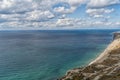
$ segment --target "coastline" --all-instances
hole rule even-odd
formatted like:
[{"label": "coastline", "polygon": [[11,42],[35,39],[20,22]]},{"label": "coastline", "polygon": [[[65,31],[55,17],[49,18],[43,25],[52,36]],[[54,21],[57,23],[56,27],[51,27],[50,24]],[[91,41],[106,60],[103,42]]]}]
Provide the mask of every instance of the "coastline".
[{"label": "coastline", "polygon": [[68,71],[65,76],[58,80],[119,80],[120,78],[120,33],[114,33],[113,40],[103,52],[94,60],[88,64],[88,66],[80,68],[78,68],[71,70]]},{"label": "coastline", "polygon": [[117,40],[112,41],[107,47],[96,59],[91,62],[90,63],[89,65],[97,63],[99,63],[105,60],[109,55],[108,53],[116,48],[116,45],[120,44],[119,41],[119,39],[115,39]]}]

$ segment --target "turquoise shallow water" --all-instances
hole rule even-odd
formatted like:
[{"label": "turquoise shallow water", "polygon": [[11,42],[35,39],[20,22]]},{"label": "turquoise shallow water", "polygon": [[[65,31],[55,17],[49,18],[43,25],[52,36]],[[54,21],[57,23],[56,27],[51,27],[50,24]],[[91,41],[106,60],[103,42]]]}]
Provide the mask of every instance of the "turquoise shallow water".
[{"label": "turquoise shallow water", "polygon": [[64,75],[67,70],[81,66],[83,66],[87,64],[100,54],[110,42],[112,39],[112,32],[118,31],[116,30],[76,30],[68,31],[63,30],[59,31],[51,30],[49,31],[0,31],[0,80],[55,80],[60,77]]}]

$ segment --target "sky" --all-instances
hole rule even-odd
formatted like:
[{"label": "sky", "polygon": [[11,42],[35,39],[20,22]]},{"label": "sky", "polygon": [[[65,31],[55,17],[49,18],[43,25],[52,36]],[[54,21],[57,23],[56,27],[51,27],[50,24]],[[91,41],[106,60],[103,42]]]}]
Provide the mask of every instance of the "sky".
[{"label": "sky", "polygon": [[111,29],[120,28],[120,0],[0,0],[0,30],[15,29],[37,29],[46,29],[44,30],[53,29]]}]

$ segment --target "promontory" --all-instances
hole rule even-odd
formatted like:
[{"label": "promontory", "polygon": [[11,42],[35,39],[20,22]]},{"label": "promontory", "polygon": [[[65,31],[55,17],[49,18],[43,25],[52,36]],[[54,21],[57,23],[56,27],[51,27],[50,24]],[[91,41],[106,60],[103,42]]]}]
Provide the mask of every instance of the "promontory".
[{"label": "promontory", "polygon": [[101,55],[99,56],[93,61],[88,65],[85,67],[78,68],[71,70],[68,71],[65,76],[57,80],[120,80],[120,32],[115,32],[113,35],[113,40],[103,52],[104,53],[99,54]]}]

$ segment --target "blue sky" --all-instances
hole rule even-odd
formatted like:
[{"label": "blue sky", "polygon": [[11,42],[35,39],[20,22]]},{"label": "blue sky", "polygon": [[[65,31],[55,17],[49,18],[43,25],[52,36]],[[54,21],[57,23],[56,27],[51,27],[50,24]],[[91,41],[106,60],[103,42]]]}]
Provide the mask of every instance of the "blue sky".
[{"label": "blue sky", "polygon": [[93,29],[107,29],[120,28],[120,0],[0,0],[0,30],[11,29],[52,29]]}]

